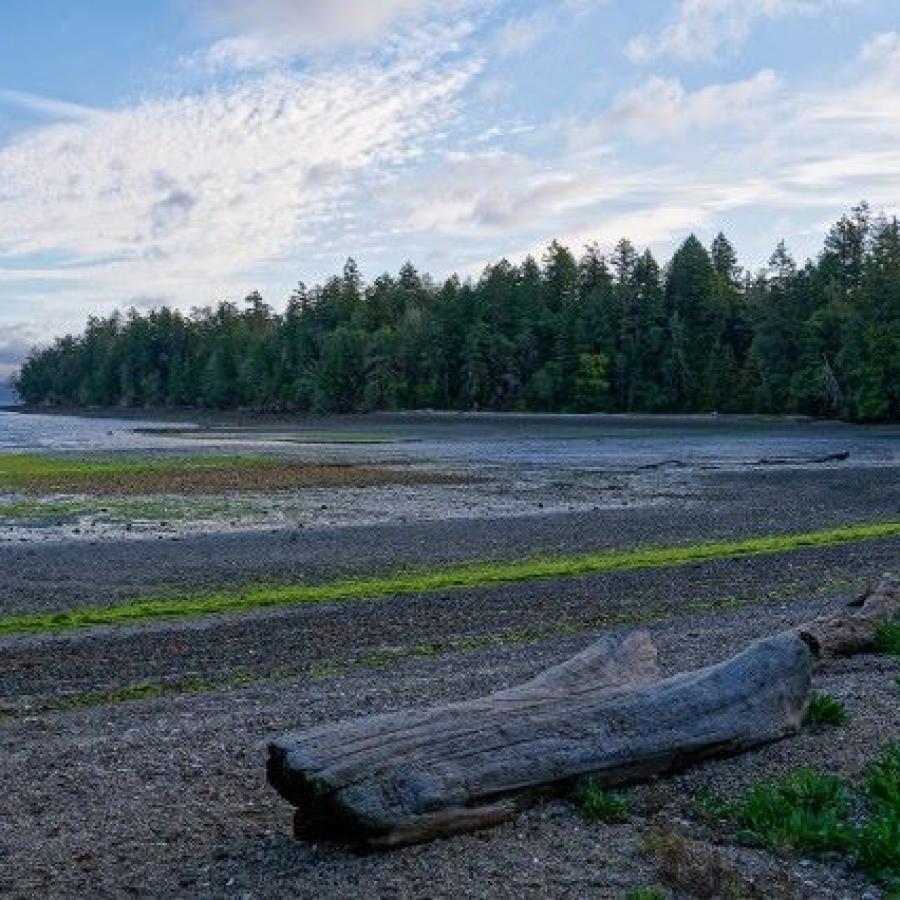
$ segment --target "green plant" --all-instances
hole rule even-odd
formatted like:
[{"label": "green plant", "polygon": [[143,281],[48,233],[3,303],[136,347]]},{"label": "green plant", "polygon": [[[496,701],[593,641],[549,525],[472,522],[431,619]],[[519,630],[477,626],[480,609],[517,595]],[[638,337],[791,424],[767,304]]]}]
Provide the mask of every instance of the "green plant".
[{"label": "green plant", "polygon": [[887,746],[882,752],[878,759],[867,768],[865,775],[865,791],[867,798],[872,806],[883,811],[890,812],[900,815],[900,743],[894,743]]},{"label": "green plant", "polygon": [[[775,781],[755,785],[736,802],[728,805],[727,819],[739,828],[738,837],[747,843],[783,850],[795,850],[818,854],[836,851],[844,852],[857,868],[887,887],[887,897],[895,897],[900,889],[900,742],[886,746],[877,759],[866,769],[860,791],[852,792],[840,778],[808,768],[800,769]],[[857,823],[852,822],[854,814],[860,817]]]},{"label": "green plant", "polygon": [[733,817],[739,829],[739,837],[748,843],[783,850],[798,850],[815,853],[847,849],[853,836],[848,821],[851,795],[844,782],[838,777],[818,772],[811,768],[802,768],[775,781],[754,786],[734,806]]},{"label": "green plant", "polygon": [[589,781],[578,791],[577,800],[579,812],[583,819],[592,823],[615,824],[625,823],[628,819],[628,805],[624,799],[617,795],[608,791],[594,781]]},{"label": "green plant", "polygon": [[893,743],[884,748],[878,758],[866,769],[863,781],[863,790],[871,815],[857,832],[855,846],[856,865],[871,877],[887,885],[889,891],[900,893],[900,743]]},{"label": "green plant", "polygon": [[863,790],[871,815],[857,832],[855,843],[855,860],[858,867],[869,875],[885,884],[891,892],[900,893],[900,743],[893,743],[884,748],[880,755],[866,770],[864,776]]},{"label": "green plant", "polygon": [[865,822],[857,831],[854,837],[854,854],[856,866],[874,879],[887,885],[893,890],[900,891],[900,814],[890,812],[877,815]]},{"label": "green plant", "polygon": [[887,623],[883,623],[877,630],[875,640],[875,647],[878,652],[900,656],[900,621],[892,621]]},{"label": "green plant", "polygon": [[823,725],[838,726],[844,724],[847,718],[846,708],[842,702],[828,694],[815,692],[811,695],[810,702],[804,720],[804,724],[811,725]]},{"label": "green plant", "polygon": [[12,488],[24,488],[33,485],[53,485],[68,479],[91,478],[113,478],[119,476],[137,476],[160,473],[174,473],[186,471],[201,471],[243,469],[250,467],[273,468],[282,463],[278,458],[216,455],[175,456],[155,458],[147,456],[93,457],[12,453],[0,453],[0,484]]},{"label": "green plant", "polygon": [[696,815],[700,820],[711,827],[714,827],[730,820],[734,806],[709,788],[702,788],[696,793],[693,803],[693,808]]},{"label": "green plant", "polygon": [[642,886],[630,890],[625,896],[624,900],[666,900],[668,895],[664,889],[657,886]]}]

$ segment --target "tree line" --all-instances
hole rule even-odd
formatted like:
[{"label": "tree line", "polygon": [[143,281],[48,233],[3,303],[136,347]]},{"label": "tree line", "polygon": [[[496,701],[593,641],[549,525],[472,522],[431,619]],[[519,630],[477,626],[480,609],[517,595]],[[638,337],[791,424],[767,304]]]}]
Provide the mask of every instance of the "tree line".
[{"label": "tree line", "polygon": [[782,242],[760,273],[742,271],[731,243],[720,233],[708,249],[694,235],[685,240],[665,267],[624,239],[606,256],[590,245],[579,258],[554,241],[539,260],[529,257],[517,266],[504,259],[486,267],[478,279],[434,281],[407,262],[396,277],[386,274],[365,285],[352,259],[340,274],[311,289],[300,283],[280,314],[254,292],[241,305],[226,301],[185,314],[169,307],[89,319],[83,334],[67,336],[29,355],[14,382],[23,401],[32,404],[125,407],[161,406],[282,411],[345,412],[418,408],[557,411],[796,413],[869,421],[900,419],[900,226],[897,219],[875,216],[863,203],[831,227],[818,258],[798,266]]}]

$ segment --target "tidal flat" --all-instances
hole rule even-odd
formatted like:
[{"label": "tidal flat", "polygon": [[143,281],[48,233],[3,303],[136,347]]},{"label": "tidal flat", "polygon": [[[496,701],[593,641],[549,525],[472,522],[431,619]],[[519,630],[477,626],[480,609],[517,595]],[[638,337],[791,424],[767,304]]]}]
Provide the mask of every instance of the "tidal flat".
[{"label": "tidal flat", "polygon": [[[736,796],[758,782],[812,764],[858,784],[866,767],[900,731],[900,663],[888,640],[880,652],[830,664],[816,675],[816,689],[836,698],[848,712],[843,725],[814,729],[748,755],[705,763],[671,779],[626,788],[627,822],[587,823],[566,799],[546,803],[497,829],[377,856],[294,841],[290,810],[264,783],[265,745],[272,734],[349,717],[482,694],[522,680],[611,630],[650,628],[668,673],[728,657],[752,639],[789,627],[846,601],[883,572],[900,569],[900,428],[800,421],[709,417],[523,416],[442,414],[380,415],[308,420],[252,416],[68,416],[3,413],[0,419],[0,656],[0,783],[7,809],[0,821],[0,892],[5,896],[409,896],[425,878],[457,897],[478,882],[497,896],[563,895],[621,897],[637,887],[659,885],[674,896],[672,846],[751,896],[878,897],[889,888],[839,853],[821,858],[747,845],[697,805],[699,795]],[[312,483],[311,474],[354,473],[352,483]]]}]

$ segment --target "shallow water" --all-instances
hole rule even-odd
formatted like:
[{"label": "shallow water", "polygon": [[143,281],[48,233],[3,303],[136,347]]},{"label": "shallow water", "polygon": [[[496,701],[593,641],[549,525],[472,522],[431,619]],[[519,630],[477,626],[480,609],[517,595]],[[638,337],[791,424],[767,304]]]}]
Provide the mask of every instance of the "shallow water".
[{"label": "shallow water", "polygon": [[[411,414],[264,421],[257,427],[200,428],[187,437],[185,425],[147,420],[23,414],[0,411],[0,450],[43,451],[108,451],[188,448],[194,452],[223,447],[243,452],[256,447],[316,460],[425,460],[465,466],[506,465],[563,469],[611,470],[663,465],[692,467],[725,467],[750,465],[763,461],[800,464],[847,452],[853,465],[900,465],[900,426],[860,427],[846,424],[728,417],[524,416]],[[345,443],[354,437],[373,438],[373,442]],[[175,428],[173,435],[160,433]]]},{"label": "shallow water", "polygon": [[656,428],[599,430],[596,434],[562,437],[557,436],[494,438],[465,438],[422,442],[414,452],[438,460],[535,466],[587,470],[614,470],[661,466],[705,467],[724,468],[762,463],[781,465],[790,463],[803,464],[846,452],[855,464],[900,464],[900,433],[875,433],[856,429],[834,432],[795,431],[767,428],[756,431],[735,431],[726,427],[700,433],[661,425]]},{"label": "shallow water", "polygon": [[111,418],[92,418],[72,416],[20,414],[0,411],[0,451],[66,451],[79,450],[90,451],[144,449],[171,445],[171,438],[136,433],[135,428],[160,427],[158,423]]}]

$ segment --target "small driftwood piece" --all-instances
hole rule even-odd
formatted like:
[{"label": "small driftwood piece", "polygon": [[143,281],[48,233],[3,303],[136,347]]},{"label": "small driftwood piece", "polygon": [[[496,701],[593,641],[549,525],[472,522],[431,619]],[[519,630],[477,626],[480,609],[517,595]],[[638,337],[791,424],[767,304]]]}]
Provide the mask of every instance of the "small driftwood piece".
[{"label": "small driftwood piece", "polygon": [[799,627],[798,632],[809,644],[815,655],[822,659],[864,652],[873,648],[878,630],[884,624],[900,615],[900,578],[886,573],[877,584],[872,586],[861,596],[836,613],[818,618]]},{"label": "small driftwood piece", "polygon": [[539,796],[564,791],[586,776],[610,786],[660,775],[712,755],[732,754],[795,734],[807,709],[813,664],[819,656],[869,647],[879,624],[895,614],[900,600],[900,583],[888,578],[845,612],[757,642],[726,662],[662,679],[658,676],[655,647],[646,631],[603,638],[577,656],[519,686],[472,701],[379,715],[282,736],[269,745],[268,779],[281,795],[296,807],[295,830],[297,837],[336,840],[387,848],[500,823]]}]

